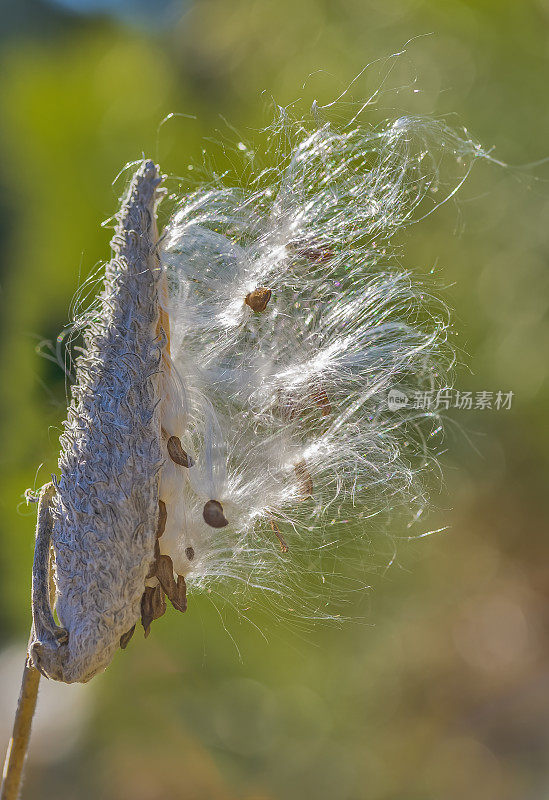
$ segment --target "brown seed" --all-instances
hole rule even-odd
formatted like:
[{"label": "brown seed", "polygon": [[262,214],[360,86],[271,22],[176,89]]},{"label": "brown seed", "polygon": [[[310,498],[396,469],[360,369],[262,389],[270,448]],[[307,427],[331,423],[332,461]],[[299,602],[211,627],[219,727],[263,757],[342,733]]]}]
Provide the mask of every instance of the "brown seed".
[{"label": "brown seed", "polygon": [[265,309],[271,297],[272,293],[270,289],[263,287],[258,287],[258,288],[247,294],[245,298],[245,303],[255,312],[263,312]]},{"label": "brown seed", "polygon": [[174,577],[173,563],[171,559],[168,555],[162,555],[157,558],[155,566],[156,570],[155,573],[158,578],[161,587],[176,610],[184,612],[187,606],[186,595],[186,585],[183,576],[178,576],[177,583]]},{"label": "brown seed", "polygon": [[194,461],[182,448],[180,439],[176,436],[170,436],[167,442],[167,447],[170,458],[176,463],[184,467],[190,468],[194,465]]},{"label": "brown seed", "polygon": [[154,619],[153,604],[153,594],[155,590],[153,587],[146,587],[141,599],[141,621],[144,631],[145,639],[150,634],[150,625]]},{"label": "brown seed", "polygon": [[156,535],[158,539],[164,534],[167,518],[167,511],[165,503],[161,500],[159,500],[159,512],[157,528]]},{"label": "brown seed", "polygon": [[163,591],[160,585],[154,587],[146,587],[145,591],[142,597],[141,604],[141,621],[144,629],[145,639],[149,635],[151,622],[161,617],[164,613],[166,609],[166,605]]},{"label": "brown seed", "polygon": [[177,579],[176,590],[174,597],[170,598],[173,605],[175,609],[180,611],[185,612],[187,608],[187,601],[186,584],[184,576],[178,575]]},{"label": "brown seed", "polygon": [[155,566],[155,574],[159,581],[164,591],[171,600],[171,594],[175,593],[175,583],[173,565],[171,557],[167,555],[161,555],[156,559]]},{"label": "brown seed", "polygon": [[272,519],[270,521],[271,530],[272,529],[278,539],[283,553],[288,553],[289,548],[282,535],[279,528],[278,524]]},{"label": "brown seed", "polygon": [[185,553],[189,561],[190,561],[194,560],[195,552],[193,547],[190,546],[185,549]]},{"label": "brown seed", "polygon": [[222,528],[229,524],[224,515],[221,503],[215,500],[208,500],[204,506],[203,513],[203,518],[207,524],[214,528]]},{"label": "brown seed", "polygon": [[312,392],[311,397],[312,400],[315,404],[321,410],[322,416],[328,416],[332,410],[330,402],[327,394],[325,390],[321,385]]},{"label": "brown seed", "polygon": [[301,460],[294,466],[294,470],[302,494],[304,499],[311,496],[313,492],[313,484],[311,476],[307,468],[305,460]]},{"label": "brown seed", "polygon": [[310,247],[303,250],[300,254],[306,258],[316,263],[325,263],[329,261],[334,257],[334,252],[327,248],[317,247]]},{"label": "brown seed", "polygon": [[334,252],[320,243],[308,243],[305,241],[298,241],[291,242],[291,247],[299,257],[305,258],[314,263],[324,263],[331,260],[334,256]]},{"label": "brown seed", "polygon": [[126,648],[134,633],[136,625],[134,624],[129,630],[120,637],[120,646],[122,650]]},{"label": "brown seed", "polygon": [[154,591],[152,597],[152,605],[153,619],[155,620],[161,617],[165,613],[166,609],[166,605],[165,596],[160,584],[154,588]]},{"label": "brown seed", "polygon": [[291,421],[295,420],[299,414],[298,404],[295,398],[289,395],[284,395],[279,388],[277,391],[277,399],[275,408],[276,412],[281,414],[286,420]]},{"label": "brown seed", "polygon": [[167,515],[166,507],[163,501],[159,501],[160,508],[159,521],[157,531],[157,536],[154,547],[154,559],[146,576],[148,580],[156,575],[156,562],[160,555],[160,547],[158,538],[163,534],[165,527]]}]

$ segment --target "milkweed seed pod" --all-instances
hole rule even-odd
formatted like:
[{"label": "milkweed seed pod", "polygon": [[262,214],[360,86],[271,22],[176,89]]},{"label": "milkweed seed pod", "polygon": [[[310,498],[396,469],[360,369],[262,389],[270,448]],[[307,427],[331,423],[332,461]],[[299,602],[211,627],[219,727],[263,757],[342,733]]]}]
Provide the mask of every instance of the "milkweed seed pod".
[{"label": "milkweed seed pod", "polygon": [[[161,273],[158,261],[155,210],[160,180],[155,164],[145,160],[135,174],[121,208],[112,244],[113,258],[106,267],[105,282],[97,312],[86,329],[84,353],[77,359],[77,377],[61,441],[60,480],[43,494],[41,505],[50,503],[38,513],[52,518],[39,525],[33,576],[33,633],[29,652],[36,667],[46,676],[67,682],[86,681],[109,663],[119,643],[139,618],[146,578],[153,560],[159,516],[158,482],[162,459],[158,399],[163,344],[167,336],[160,326],[158,296]],[[56,625],[49,606],[47,573],[51,538],[55,568],[56,610],[62,628]]]},{"label": "milkweed seed pod", "polygon": [[[304,559],[292,572],[293,555],[324,553],[337,541],[363,536],[368,518],[400,502],[422,505],[415,474],[424,456],[422,421],[433,422],[434,412],[409,403],[389,409],[386,394],[396,386],[407,392],[444,385],[438,360],[446,339],[447,319],[392,257],[391,238],[440,186],[438,147],[462,164],[459,184],[481,150],[432,120],[402,119],[379,130],[335,130],[327,123],[311,131],[283,128],[287,147],[273,168],[253,172],[245,187],[231,188],[217,180],[184,195],[158,239],[155,218],[160,179],[154,163],[145,160],[136,172],[121,208],[97,313],[88,313],[84,353],[77,361],[76,381],[62,442],[60,481],[42,491],[33,583],[34,637],[30,651],[35,664],[46,676],[65,681],[86,681],[108,664],[117,648],[126,646],[140,618],[147,635],[152,622],[164,613],[167,598],[179,612],[187,608],[187,589],[240,585],[280,597],[299,587],[303,616],[318,614],[318,600],[305,609]],[[50,611],[47,576],[52,539],[58,628]],[[327,514],[341,532],[325,534]],[[321,560],[314,568],[324,581]],[[453,194],[454,185],[437,203]]]}]

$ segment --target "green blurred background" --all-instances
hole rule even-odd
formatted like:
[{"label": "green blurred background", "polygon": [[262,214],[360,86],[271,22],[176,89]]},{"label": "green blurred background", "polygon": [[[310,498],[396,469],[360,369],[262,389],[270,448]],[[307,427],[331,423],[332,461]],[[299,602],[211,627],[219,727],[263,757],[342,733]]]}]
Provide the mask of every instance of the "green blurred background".
[{"label": "green blurred background", "polygon": [[[141,636],[86,688],[43,685],[24,798],[244,800],[542,800],[549,796],[549,572],[547,387],[549,342],[549,168],[543,164],[506,169],[479,163],[459,199],[404,235],[401,261],[422,273],[435,267],[455,320],[459,389],[515,392],[511,411],[454,411],[445,445],[443,486],[435,497],[429,527],[450,526],[445,533],[408,542],[404,525],[394,523],[397,556],[388,570],[383,543],[364,579],[373,586],[347,610],[356,622],[315,627],[280,624],[251,603],[248,623],[229,607],[218,609],[208,596],[193,596],[185,618],[172,612],[156,623],[146,643]],[[328,103],[368,64],[375,61],[353,87],[355,100],[367,97],[384,82],[382,94],[364,118],[367,123],[408,112],[447,115],[511,165],[527,165],[549,156],[549,0],[249,0],[189,0],[185,3],[76,0],[55,3],[22,0],[2,5],[0,72],[1,387],[0,450],[0,734],[7,737],[30,620],[29,593],[35,511],[24,506],[23,490],[43,484],[55,466],[65,402],[64,375],[56,365],[35,353],[41,339],[54,340],[69,317],[70,300],[83,280],[108,253],[109,231],[99,224],[114,212],[121,185],[111,183],[124,164],[146,152],[172,174],[183,176],[209,143],[230,133],[224,119],[249,138],[270,119],[272,100],[306,111],[314,99]],[[192,116],[174,118],[159,129],[159,123],[171,111]],[[404,56],[390,59],[410,39]]]}]

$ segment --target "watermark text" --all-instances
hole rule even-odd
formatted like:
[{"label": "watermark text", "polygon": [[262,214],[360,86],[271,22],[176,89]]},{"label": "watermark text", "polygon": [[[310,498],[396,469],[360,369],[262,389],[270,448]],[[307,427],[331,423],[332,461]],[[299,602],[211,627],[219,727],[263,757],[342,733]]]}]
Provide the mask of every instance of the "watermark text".
[{"label": "watermark text", "polygon": [[503,411],[511,409],[514,393],[513,391],[465,391],[450,389],[404,392],[398,389],[389,390],[387,400],[390,411],[396,411],[402,408],[430,411],[457,409],[464,410],[488,410]]}]

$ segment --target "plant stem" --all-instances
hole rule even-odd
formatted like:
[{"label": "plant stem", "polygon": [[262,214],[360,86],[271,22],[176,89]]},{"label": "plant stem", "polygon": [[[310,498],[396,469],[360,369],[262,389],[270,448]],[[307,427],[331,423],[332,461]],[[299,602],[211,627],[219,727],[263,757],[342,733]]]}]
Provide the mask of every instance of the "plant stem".
[{"label": "plant stem", "polygon": [[23,767],[28,748],[32,722],[36,706],[37,697],[40,678],[40,673],[34,668],[27,657],[23,673],[20,693],[14,721],[13,732],[8,748],[5,761],[0,792],[0,800],[18,800]]}]

